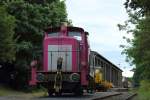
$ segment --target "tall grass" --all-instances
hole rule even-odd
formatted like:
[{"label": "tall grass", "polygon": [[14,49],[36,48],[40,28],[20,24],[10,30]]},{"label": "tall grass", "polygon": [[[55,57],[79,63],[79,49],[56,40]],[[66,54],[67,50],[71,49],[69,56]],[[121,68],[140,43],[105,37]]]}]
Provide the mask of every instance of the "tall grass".
[{"label": "tall grass", "polygon": [[141,80],[140,86],[138,90],[138,100],[150,100],[150,81],[148,80],[143,80],[142,82]]},{"label": "tall grass", "polygon": [[0,85],[0,96],[11,96],[9,95],[14,96],[18,96],[25,97],[29,98],[36,97],[48,96],[47,91],[45,88],[41,87],[40,89],[36,88],[32,89],[33,90],[29,92],[19,91],[9,88],[10,87]]},{"label": "tall grass", "polygon": [[19,92],[12,89],[8,87],[0,85],[0,96],[6,96],[16,94],[22,94],[22,92]]}]

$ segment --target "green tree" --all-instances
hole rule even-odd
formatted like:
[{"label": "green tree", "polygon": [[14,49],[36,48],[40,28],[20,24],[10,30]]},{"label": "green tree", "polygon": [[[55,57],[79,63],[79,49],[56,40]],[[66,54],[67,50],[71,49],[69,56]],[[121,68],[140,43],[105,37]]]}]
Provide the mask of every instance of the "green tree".
[{"label": "green tree", "polygon": [[15,18],[7,13],[6,9],[4,8],[6,7],[1,6],[0,9],[0,61],[3,62],[10,62],[15,60],[16,48],[16,40],[14,38],[14,34],[15,22]]},{"label": "green tree", "polygon": [[[122,30],[126,30],[128,34],[129,33],[132,33],[133,35],[133,39],[125,38],[130,45],[131,46],[122,46],[120,47],[124,47],[124,49],[123,54],[124,52],[127,56],[127,60],[129,61],[136,66],[134,76],[133,78],[135,82],[139,83],[140,80],[150,80],[150,44],[150,5],[149,7],[150,3],[149,0],[126,0],[125,5],[125,7],[129,16],[129,20],[126,21],[124,25],[118,25],[121,31]],[[134,24],[135,28],[131,28]]]},{"label": "green tree", "polygon": [[[16,20],[16,26],[17,24],[15,31],[16,35],[19,36],[19,40],[17,41],[23,41],[30,42],[36,45],[36,44],[40,45],[42,41],[40,40],[42,37],[43,33],[43,29],[49,27],[59,26],[61,22],[67,21],[67,16],[66,9],[64,1],[56,0],[10,0],[8,3],[8,0],[3,0],[2,4],[3,3],[6,6],[9,13],[10,14],[14,16],[15,16]],[[44,3],[37,3],[37,1],[40,1]]]},{"label": "green tree", "polygon": [[135,11],[138,10],[138,14],[139,13],[143,15],[146,15],[144,14],[150,11],[150,7],[149,4],[150,6],[150,1],[148,0],[126,0],[125,4],[124,4],[126,9],[131,9]]},{"label": "green tree", "polygon": [[[44,31],[45,28],[58,26],[63,22],[69,22],[67,19],[67,14],[66,10],[65,1],[55,0],[1,0],[0,3],[0,5],[4,5],[6,7],[7,11],[10,15],[14,16],[16,20],[15,34],[15,38],[17,38],[17,42],[16,49],[17,50],[16,57],[15,67],[18,74],[17,80],[19,80],[15,83],[19,84],[17,86],[25,84],[25,81],[27,77],[27,71],[29,68],[31,60],[33,60],[33,56],[39,56],[39,52],[36,51],[42,51],[42,42],[44,33],[43,29]],[[22,87],[24,86],[19,86]]]}]

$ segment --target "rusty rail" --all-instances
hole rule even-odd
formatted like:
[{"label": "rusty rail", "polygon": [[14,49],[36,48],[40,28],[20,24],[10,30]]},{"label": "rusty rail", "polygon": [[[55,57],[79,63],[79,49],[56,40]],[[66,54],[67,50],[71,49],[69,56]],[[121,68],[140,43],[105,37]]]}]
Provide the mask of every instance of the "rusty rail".
[{"label": "rusty rail", "polygon": [[137,93],[135,93],[131,95],[126,98],[125,100],[130,100],[136,96],[137,96]]},{"label": "rusty rail", "polygon": [[109,97],[121,95],[123,93],[115,93],[117,94],[112,94],[105,96],[94,98],[91,100],[97,100],[109,98]]}]

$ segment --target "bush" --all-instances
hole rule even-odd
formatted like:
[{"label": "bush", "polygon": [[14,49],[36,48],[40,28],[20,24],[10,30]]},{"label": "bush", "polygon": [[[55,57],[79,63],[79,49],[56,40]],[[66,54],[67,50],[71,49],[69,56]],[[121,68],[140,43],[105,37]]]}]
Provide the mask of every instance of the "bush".
[{"label": "bush", "polygon": [[28,88],[28,65],[27,61],[23,60],[20,60],[16,62],[15,65],[15,78],[13,84],[14,82],[13,86],[15,89],[20,90],[27,90]]},{"label": "bush", "polygon": [[138,93],[138,99],[141,100],[150,100],[150,80],[144,80],[140,82],[140,87]]},{"label": "bush", "polygon": [[140,87],[140,91],[150,91],[150,81],[148,80],[143,80],[143,82],[142,80],[140,84],[141,86]]}]

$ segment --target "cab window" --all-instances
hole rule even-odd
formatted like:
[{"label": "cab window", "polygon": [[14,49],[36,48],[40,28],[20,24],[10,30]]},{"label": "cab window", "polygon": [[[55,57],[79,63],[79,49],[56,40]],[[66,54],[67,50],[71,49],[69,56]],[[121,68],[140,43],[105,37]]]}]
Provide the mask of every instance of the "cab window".
[{"label": "cab window", "polygon": [[80,41],[82,40],[81,33],[79,32],[68,32],[68,36],[73,37]]}]

